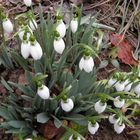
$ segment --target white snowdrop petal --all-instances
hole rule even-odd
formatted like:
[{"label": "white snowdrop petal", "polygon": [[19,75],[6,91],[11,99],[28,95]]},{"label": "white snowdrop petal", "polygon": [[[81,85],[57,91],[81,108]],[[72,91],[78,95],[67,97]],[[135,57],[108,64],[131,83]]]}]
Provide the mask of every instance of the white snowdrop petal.
[{"label": "white snowdrop petal", "polygon": [[77,19],[73,19],[70,23],[70,27],[72,32],[75,33],[77,31],[78,27],[78,20]]},{"label": "white snowdrop petal", "polygon": [[61,38],[58,40],[54,40],[54,44],[53,42],[54,46],[54,48],[57,53],[62,54],[65,48],[65,44],[63,39]]},{"label": "white snowdrop petal", "polygon": [[13,32],[13,25],[11,21],[9,20],[11,19],[8,19],[4,20],[2,24],[3,24],[3,26],[4,32],[9,34]]},{"label": "white snowdrop petal", "polygon": [[73,140],[73,135],[71,135],[68,140]]},{"label": "white snowdrop petal", "polygon": [[129,83],[131,82],[127,79],[127,80],[124,81],[125,86]]},{"label": "white snowdrop petal", "polygon": [[115,116],[117,114],[112,114],[114,115],[110,115],[109,118],[109,122],[112,124],[116,123],[119,119],[116,119]]},{"label": "white snowdrop petal", "polygon": [[101,103],[100,99],[99,101],[95,103],[95,111],[99,112],[97,113],[99,114],[105,111],[107,104],[108,103]]},{"label": "white snowdrop petal", "polygon": [[124,91],[129,92],[131,90],[132,84],[131,82],[130,84],[129,84],[125,86]]},{"label": "white snowdrop petal", "polygon": [[37,42],[36,41],[35,45],[31,45],[31,49],[30,53],[34,60],[38,60],[41,59],[41,58],[43,54],[42,49],[39,43]]},{"label": "white snowdrop petal", "polygon": [[[73,137],[73,135],[71,135],[68,140],[74,140]],[[76,140],[81,140],[80,136],[79,138],[78,136]]]},{"label": "white snowdrop petal", "polygon": [[33,19],[29,21],[29,25],[32,30],[36,30],[38,26],[35,20]]},{"label": "white snowdrop petal", "polygon": [[91,57],[84,59],[84,67],[83,67],[86,72],[88,73],[92,71],[94,66],[94,62],[92,57]]},{"label": "white snowdrop petal", "polygon": [[50,93],[49,90],[47,86],[43,85],[42,88],[38,88],[37,93],[42,99],[48,99],[50,97]]},{"label": "white snowdrop petal", "polygon": [[[18,35],[21,40],[23,40],[23,35],[24,37],[25,30],[24,30],[20,28],[18,32]],[[30,27],[28,27],[28,28],[30,32],[29,34],[29,31],[27,34],[27,39],[28,41],[30,37],[30,33],[31,33],[32,34],[33,33]]]},{"label": "white snowdrop petal", "polygon": [[74,107],[74,103],[72,99],[69,98],[69,100],[68,98],[66,102],[65,103],[62,99],[61,101],[61,105],[62,109],[66,112],[70,112],[73,108]]},{"label": "white snowdrop petal", "polygon": [[90,121],[88,124],[88,131],[92,134],[94,135],[98,130],[99,129],[99,125],[97,121],[95,125],[93,126],[91,122]]},{"label": "white snowdrop petal", "polygon": [[24,140],[32,140],[32,138],[27,138]]},{"label": "white snowdrop petal", "polygon": [[27,59],[29,57],[30,53],[30,42],[27,43],[23,42],[21,44],[21,53],[24,59]]},{"label": "white snowdrop petal", "polygon": [[134,92],[138,95],[140,95],[140,84],[139,84],[134,88]]},{"label": "white snowdrop petal", "polygon": [[121,97],[117,96],[114,101],[114,106],[118,108],[122,108],[124,106],[125,102],[125,100],[124,99],[120,99],[120,98]]},{"label": "white snowdrop petal", "polygon": [[25,5],[29,7],[32,5],[32,0],[23,0]]},{"label": "white snowdrop petal", "polygon": [[61,38],[63,38],[65,36],[66,32],[66,26],[63,21],[59,21],[61,22],[57,25],[56,30],[58,32],[59,32]]},{"label": "white snowdrop petal", "polygon": [[114,85],[117,81],[116,79],[111,78],[110,80],[109,78],[108,84],[110,87]]},{"label": "white snowdrop petal", "polygon": [[125,86],[126,85],[122,82],[120,82],[118,81],[115,85],[116,90],[119,92],[124,90]]},{"label": "white snowdrop petal", "polygon": [[79,66],[80,70],[83,70],[84,64],[84,58],[82,57],[79,63]]},{"label": "white snowdrop petal", "polygon": [[122,133],[125,128],[125,124],[124,123],[121,125],[120,126],[118,122],[117,121],[114,125],[114,129],[117,134],[118,134]]}]

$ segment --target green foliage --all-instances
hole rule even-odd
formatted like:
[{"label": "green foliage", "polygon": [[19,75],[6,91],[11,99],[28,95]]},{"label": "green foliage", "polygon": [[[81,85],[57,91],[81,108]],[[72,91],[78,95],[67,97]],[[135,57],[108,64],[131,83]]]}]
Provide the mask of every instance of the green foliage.
[{"label": "green foliage", "polygon": [[[53,48],[53,42],[55,38],[54,29],[55,29],[54,20],[51,19],[51,15],[49,13],[47,21],[44,20],[41,4],[40,7],[40,24],[38,28],[34,31],[34,35],[39,43],[40,43],[43,51],[43,57],[39,60],[34,60],[31,58],[26,59],[22,58],[18,51],[13,50],[10,53],[4,52],[3,56],[5,65],[10,68],[13,64],[10,60],[9,56],[12,56],[13,63],[22,67],[25,71],[25,76],[27,81],[27,85],[23,85],[8,81],[7,83],[2,77],[1,82],[6,88],[9,92],[9,96],[7,97],[5,102],[1,104],[0,109],[0,114],[6,121],[0,125],[1,128],[5,128],[7,133],[20,134],[24,137],[32,135],[34,136],[39,135],[36,128],[40,123],[42,124],[46,123],[50,120],[54,122],[54,123],[57,128],[64,127],[67,131],[62,139],[65,139],[72,134],[77,135],[84,139],[82,135],[86,133],[87,129],[88,121],[100,121],[104,119],[108,118],[108,114],[113,113],[117,114],[121,119],[121,123],[124,122],[129,125],[134,125],[127,119],[133,116],[133,112],[128,116],[123,112],[119,109],[117,109],[113,106],[113,102],[117,96],[122,96],[126,101],[126,106],[128,102],[129,103],[126,107],[127,110],[132,110],[135,103],[139,104],[140,102],[134,93],[124,92],[116,92],[114,86],[110,87],[108,85],[108,80],[98,81],[97,78],[97,74],[98,70],[107,66],[109,62],[106,60],[102,61],[99,66],[95,66],[92,71],[88,73],[83,70],[80,70],[78,66],[80,61],[81,57],[85,57],[88,52],[93,59],[96,57],[99,59],[98,53],[100,53],[102,46],[103,33],[100,29],[92,27],[95,22],[95,18],[90,17],[90,21],[86,27],[82,17],[82,9],[78,9],[79,13],[78,22],[78,31],[74,34],[72,34],[69,26],[66,33],[65,43],[66,47],[62,55],[56,54]],[[37,93],[39,86],[40,82],[45,85],[49,88],[51,94],[50,98],[45,100],[41,98]],[[74,108],[68,113],[63,111],[61,104],[62,99],[64,102],[66,98],[70,98],[74,103]],[[100,100],[104,103],[107,103],[108,105],[105,111],[102,115],[97,113],[95,110],[95,103]],[[69,120],[73,125],[72,129],[62,123],[64,120]],[[17,88],[21,91],[21,95],[17,95],[13,89],[13,87]],[[119,77],[116,82],[124,80],[124,77]],[[119,67],[117,62],[113,62],[116,67]]]}]

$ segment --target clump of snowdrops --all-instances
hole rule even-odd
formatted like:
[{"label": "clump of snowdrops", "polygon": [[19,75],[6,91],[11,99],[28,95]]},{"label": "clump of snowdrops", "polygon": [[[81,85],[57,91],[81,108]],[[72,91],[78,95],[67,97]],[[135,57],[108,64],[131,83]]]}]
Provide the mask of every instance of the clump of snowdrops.
[{"label": "clump of snowdrops", "polygon": [[[1,82],[9,91],[9,95],[5,103],[1,104],[0,109],[0,115],[6,120],[1,125],[1,127],[7,129],[7,133],[19,135],[28,140],[33,136],[37,137],[40,133],[37,128],[41,124],[47,123],[49,120],[53,121],[57,128],[64,127],[68,132],[61,137],[70,140],[78,139],[77,140],[85,139],[82,130],[84,129],[85,134],[88,132],[93,135],[98,131],[103,120],[107,119],[114,127],[114,131],[118,134],[122,133],[127,125],[132,127],[134,123],[130,121],[135,114],[140,103],[139,98],[140,93],[139,68],[129,74],[120,72],[116,72],[108,79],[98,82],[96,74],[99,66],[94,64],[96,56],[99,60],[98,52],[99,54],[102,48],[102,44],[103,32],[99,29],[93,28],[91,24],[95,21],[94,18],[87,19],[89,24],[81,24],[82,18],[82,10],[75,6],[74,7],[75,10],[69,23],[65,23],[63,19],[63,14],[60,9],[56,14],[56,19],[51,19],[50,13],[46,22],[43,17],[42,10],[40,5],[40,24],[37,24],[33,11],[29,11],[16,17],[15,18],[18,24],[20,19],[24,19],[18,26],[17,31],[13,36],[19,38],[19,50],[13,48],[11,52],[15,64],[21,66],[25,71],[25,77],[27,81],[27,85],[22,85],[19,83],[7,82],[2,78]],[[2,22],[4,33],[12,35],[14,26],[10,19],[3,15]],[[70,121],[76,125],[81,126],[81,129],[71,128],[63,123],[64,120]],[[22,92],[21,96],[16,95],[12,87],[19,88]],[[32,1],[24,0],[25,5],[29,7],[32,5]],[[92,39],[96,36],[96,40]]]}]

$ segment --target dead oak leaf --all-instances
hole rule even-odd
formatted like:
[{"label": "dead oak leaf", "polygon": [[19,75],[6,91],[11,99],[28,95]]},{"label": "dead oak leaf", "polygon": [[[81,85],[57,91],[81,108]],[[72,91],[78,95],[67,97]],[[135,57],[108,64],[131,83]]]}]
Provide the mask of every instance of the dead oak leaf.
[{"label": "dead oak leaf", "polygon": [[117,47],[118,49],[117,53],[118,53],[117,55],[119,59],[121,59],[122,62],[126,64],[136,66],[138,65],[138,61],[134,59],[133,54],[133,48],[129,42],[124,39],[122,35],[116,34],[111,34],[110,36],[110,40],[113,46]]}]

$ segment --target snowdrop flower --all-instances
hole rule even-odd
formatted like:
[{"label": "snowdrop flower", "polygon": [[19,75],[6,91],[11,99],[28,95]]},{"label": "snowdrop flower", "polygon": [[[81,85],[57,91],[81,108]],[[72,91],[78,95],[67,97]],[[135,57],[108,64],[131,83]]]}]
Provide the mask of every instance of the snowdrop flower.
[{"label": "snowdrop flower", "polygon": [[73,137],[75,136],[71,135],[68,140],[80,140],[82,139],[78,136],[79,137]]},{"label": "snowdrop flower", "polygon": [[117,96],[114,101],[114,106],[117,108],[122,108],[124,106],[125,102],[125,100],[120,98],[120,96]]},{"label": "snowdrop flower", "polygon": [[124,123],[120,125],[119,122],[116,122],[114,125],[114,129],[117,134],[118,134],[122,133],[125,128],[125,124]]},{"label": "snowdrop flower", "polygon": [[61,38],[57,38],[59,39],[55,39],[53,43],[55,51],[60,54],[62,54],[65,48],[65,44],[63,39]]},{"label": "snowdrop flower", "polygon": [[41,58],[43,54],[42,49],[40,45],[37,41],[33,41],[35,42],[31,42],[30,53],[32,57],[34,60],[38,60],[41,59]]},{"label": "snowdrop flower", "polygon": [[27,138],[24,140],[32,140],[32,138]]},{"label": "snowdrop flower", "polygon": [[131,81],[127,80],[124,82],[125,86],[124,91],[128,92],[129,91],[131,90],[132,85],[133,84],[129,82]]},{"label": "snowdrop flower", "polygon": [[66,32],[66,26],[62,20],[62,18],[58,23],[57,28],[56,26],[56,31],[59,32],[61,38],[63,38],[65,36]]},{"label": "snowdrop flower", "polygon": [[33,31],[37,29],[38,26],[36,21],[32,18],[33,19],[29,21],[29,25],[30,27]]},{"label": "snowdrop flower", "polygon": [[93,70],[94,64],[93,58],[90,56],[84,56],[86,57],[82,57],[79,63],[79,66],[80,70],[85,70],[85,72],[89,73]]},{"label": "snowdrop flower", "polygon": [[68,98],[68,100],[67,98],[65,102],[62,98],[61,102],[61,106],[62,108],[65,112],[70,112],[73,108],[74,107],[74,103],[72,99],[70,98]]},{"label": "snowdrop flower", "polygon": [[30,42],[28,41],[23,41],[21,44],[21,53],[24,59],[27,59],[29,57],[30,53]]},{"label": "snowdrop flower", "polygon": [[94,135],[98,130],[99,129],[99,125],[97,121],[94,125],[90,122],[88,124],[88,130],[90,133]]},{"label": "snowdrop flower", "polygon": [[4,19],[2,24],[3,26],[4,32],[10,34],[13,32],[13,25],[11,21],[9,21],[11,20],[7,18],[5,19]]},{"label": "snowdrop flower", "polygon": [[109,122],[112,124],[114,124],[118,121],[120,120],[117,118],[115,118],[116,114],[112,114],[114,115],[110,115],[109,118]]},{"label": "snowdrop flower", "polygon": [[32,4],[32,0],[23,0],[25,5],[28,7],[30,7]]},{"label": "snowdrop flower", "polygon": [[70,27],[72,32],[75,33],[77,31],[78,27],[78,19],[77,18],[73,18],[70,23]]},{"label": "snowdrop flower", "polygon": [[95,111],[99,112],[97,113],[99,114],[105,111],[107,104],[108,103],[102,103],[100,99],[99,101],[95,103]]},{"label": "snowdrop flower", "polygon": [[125,83],[123,82],[118,81],[115,85],[115,87],[118,92],[123,91],[125,87]]},{"label": "snowdrop flower", "polygon": [[19,37],[22,41],[23,39],[23,37],[26,33],[27,39],[28,41],[31,35],[32,33],[33,35],[33,33],[30,27],[25,28],[27,29],[21,28],[19,29],[18,34]]},{"label": "snowdrop flower", "polygon": [[110,87],[114,85],[117,81],[116,79],[111,78],[110,80],[109,78],[108,84]]},{"label": "snowdrop flower", "polygon": [[38,87],[37,94],[43,99],[48,99],[50,97],[50,93],[48,87],[44,85],[40,86],[42,87]]},{"label": "snowdrop flower", "polygon": [[140,83],[134,88],[134,92],[138,95],[140,96]]}]

